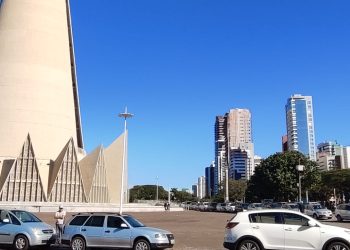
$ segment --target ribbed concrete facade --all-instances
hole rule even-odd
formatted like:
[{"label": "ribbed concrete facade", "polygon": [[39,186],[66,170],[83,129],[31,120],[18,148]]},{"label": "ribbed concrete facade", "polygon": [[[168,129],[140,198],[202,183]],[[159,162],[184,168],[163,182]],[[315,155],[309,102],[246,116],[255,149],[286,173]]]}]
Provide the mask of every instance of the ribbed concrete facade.
[{"label": "ribbed concrete facade", "polygon": [[66,0],[4,0],[1,5],[0,17],[0,92],[3,93],[0,99],[0,152],[2,157],[16,157],[28,132],[35,145],[36,157],[46,164],[60,153],[63,147],[71,137],[79,147],[83,147],[80,127],[79,108],[77,98],[77,87],[75,77],[75,70],[72,40],[70,34],[70,17]]},{"label": "ribbed concrete facade", "polygon": [[[99,203],[120,202],[122,158],[124,134],[117,139],[106,150],[102,147],[88,155],[84,155],[79,103],[69,5],[69,0],[0,0],[0,91],[3,95],[0,99],[0,201],[13,202],[26,202],[83,203],[88,202]],[[125,178],[124,193],[127,193],[127,167],[126,165]]]}]

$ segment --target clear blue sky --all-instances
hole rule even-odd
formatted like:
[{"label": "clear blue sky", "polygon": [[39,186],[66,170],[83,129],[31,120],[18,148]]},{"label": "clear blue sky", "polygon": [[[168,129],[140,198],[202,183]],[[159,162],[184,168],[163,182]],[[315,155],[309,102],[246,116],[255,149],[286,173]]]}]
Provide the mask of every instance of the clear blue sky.
[{"label": "clear blue sky", "polygon": [[215,116],[224,114],[231,108],[249,108],[252,114],[253,136],[256,154],[265,157],[281,150],[281,136],[286,133],[284,108],[287,98],[295,93],[313,96],[316,138],[317,143],[327,140],[336,140],[343,145],[350,145],[349,121],[350,69],[350,4],[348,0],[339,1],[311,0],[276,1],[188,0],[150,0],[146,1],[116,0],[89,0],[79,1],[71,0],[71,8],[84,137],[86,150],[90,152],[100,144],[107,146],[123,132],[123,121],[117,116],[126,106],[136,116],[129,121],[129,184],[155,184],[158,175],[160,185],[167,187],[190,187],[210,164],[214,157],[214,128]]}]

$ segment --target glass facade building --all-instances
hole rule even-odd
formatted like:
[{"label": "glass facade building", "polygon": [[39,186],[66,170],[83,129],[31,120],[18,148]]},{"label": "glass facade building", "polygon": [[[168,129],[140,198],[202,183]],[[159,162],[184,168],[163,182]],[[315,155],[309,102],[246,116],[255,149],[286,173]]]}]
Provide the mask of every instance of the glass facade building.
[{"label": "glass facade building", "polygon": [[314,125],[313,110],[312,97],[310,96],[294,95],[289,98],[285,107],[286,113],[287,134],[288,140],[288,150],[293,150],[298,151],[302,153],[310,159],[316,161],[316,155],[315,136]]}]

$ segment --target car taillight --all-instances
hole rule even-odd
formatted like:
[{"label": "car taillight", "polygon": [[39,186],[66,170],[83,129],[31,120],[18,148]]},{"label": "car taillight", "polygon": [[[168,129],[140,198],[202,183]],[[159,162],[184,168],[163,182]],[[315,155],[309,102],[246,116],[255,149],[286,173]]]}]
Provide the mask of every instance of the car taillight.
[{"label": "car taillight", "polygon": [[226,226],[226,229],[231,229],[235,227],[235,226],[239,224],[238,222],[228,222]]}]

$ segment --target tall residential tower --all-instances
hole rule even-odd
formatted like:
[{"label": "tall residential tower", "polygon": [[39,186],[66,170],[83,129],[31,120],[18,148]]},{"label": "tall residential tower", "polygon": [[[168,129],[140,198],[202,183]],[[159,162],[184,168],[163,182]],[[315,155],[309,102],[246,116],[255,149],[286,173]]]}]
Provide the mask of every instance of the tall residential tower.
[{"label": "tall residential tower", "polygon": [[221,184],[222,185],[225,179],[227,170],[229,178],[238,179],[245,179],[249,180],[254,171],[254,146],[252,140],[251,117],[251,112],[247,109],[232,109],[223,116],[217,116],[215,124],[215,159],[214,182],[214,193],[217,194]]},{"label": "tall residential tower", "polygon": [[286,116],[287,133],[288,143],[288,150],[293,150],[298,151],[302,153],[307,157],[312,160],[316,161],[316,150],[315,141],[314,120],[313,111],[312,96],[304,96],[296,94],[289,98],[285,106]]}]

